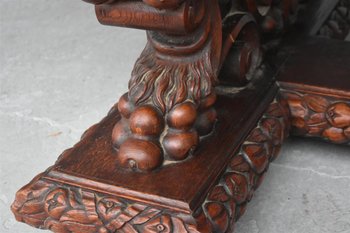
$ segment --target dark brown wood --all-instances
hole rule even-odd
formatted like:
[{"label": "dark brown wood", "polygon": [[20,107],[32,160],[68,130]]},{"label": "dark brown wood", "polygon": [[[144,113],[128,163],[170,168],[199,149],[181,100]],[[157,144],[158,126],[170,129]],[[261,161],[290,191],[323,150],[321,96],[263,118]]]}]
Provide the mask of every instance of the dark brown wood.
[{"label": "dark brown wood", "polygon": [[[192,158],[183,163],[169,164],[151,173],[132,173],[124,169],[115,169],[117,153],[112,149],[111,142],[111,126],[120,119],[119,113],[112,110],[111,115],[104,120],[102,124],[92,129],[100,135],[99,141],[96,141],[93,147],[90,143],[82,143],[61,158],[56,165],[47,175],[53,179],[67,179],[68,183],[95,189],[102,185],[115,194],[123,192],[127,189],[133,191],[135,196],[145,202],[149,202],[170,208],[180,209],[184,212],[190,213],[200,206],[201,202],[204,198],[199,190],[208,190],[211,184],[207,182],[213,182],[219,175],[228,160],[239,146],[245,135],[240,133],[244,130],[247,134],[256,123],[263,112],[276,94],[277,88],[271,81],[266,83],[266,79],[261,79],[256,85],[260,90],[247,90],[233,96],[219,96],[217,104],[218,114],[218,121],[212,136],[203,139],[203,145],[196,150]],[[181,184],[180,188],[174,189],[173,184]],[[231,115],[232,111],[238,111],[242,114]],[[105,147],[110,150],[100,150]],[[120,186],[124,190],[117,190]],[[261,102],[263,98],[267,100]],[[90,182],[95,180],[97,183]]]},{"label": "dark brown wood", "polygon": [[299,136],[307,136],[311,137],[322,138],[328,141],[339,144],[350,144],[350,48],[349,43],[317,38],[306,38],[286,48],[282,53],[286,52],[288,55],[285,59],[278,75],[278,79],[282,89],[282,94],[288,101],[291,114],[292,133]]},{"label": "dark brown wood", "polygon": [[291,121],[292,127],[292,133],[299,136],[318,137],[337,144],[350,144],[350,99],[343,98],[341,99],[326,95],[321,95],[309,94],[307,90],[303,92],[294,91],[293,89],[282,90],[284,98],[286,98],[291,112],[292,117]]},{"label": "dark brown wood", "polygon": [[306,10],[304,22],[306,30],[309,35],[317,35],[323,37],[343,40],[348,38],[350,39],[350,0],[333,0],[331,1],[310,1],[310,3]]},{"label": "dark brown wood", "polygon": [[[135,65],[129,84],[129,89],[101,122],[88,129],[77,144],[63,153],[55,164],[18,191],[12,209],[16,219],[38,228],[51,230],[58,233],[79,232],[103,233],[112,232],[187,232],[224,233],[233,232],[235,223],[244,212],[255,191],[261,183],[271,161],[276,158],[283,142],[290,132],[296,135],[319,137],[335,143],[350,144],[350,45],[322,39],[298,37],[300,30],[295,30],[280,44],[282,36],[288,27],[296,21],[298,10],[298,0],[247,0],[243,1],[223,0],[218,1],[206,0],[85,0],[95,5],[97,18],[103,24],[138,28],[147,30],[147,45]],[[314,24],[320,31],[323,26]]]},{"label": "dark brown wood", "polygon": [[[18,220],[39,228],[45,228],[57,232],[91,232],[161,232],[161,228],[169,232],[229,232],[234,228],[234,223],[244,211],[255,190],[260,184],[269,164],[277,155],[284,138],[288,135],[289,113],[286,103],[279,97],[269,104],[276,94],[277,88],[270,82],[263,91],[251,88],[234,95],[220,95],[217,104],[219,109],[219,123],[213,134],[218,136],[207,142],[196,153],[193,159],[175,166],[170,165],[156,172],[150,173],[126,173],[121,170],[115,170],[114,163],[115,153],[111,150],[100,149],[111,143],[110,134],[114,121],[120,119],[118,111],[114,107],[106,118],[85,133],[81,142],[61,155],[57,163],[51,168],[34,179],[31,183],[20,190],[12,209]],[[241,106],[244,120],[231,114],[232,110],[218,106]],[[245,136],[241,134],[243,127],[249,135]],[[260,87],[266,78],[255,84]],[[249,102],[252,108],[243,108]]]},{"label": "dark brown wood", "polygon": [[[184,46],[175,44],[187,39],[183,37],[172,45],[166,44],[164,38],[158,39],[161,35],[157,33],[149,33],[149,42],[144,52],[136,63],[129,85],[130,89],[129,93],[121,99],[120,103],[126,103],[118,105],[123,120],[116,124],[112,139],[115,148],[118,153],[119,165],[133,170],[148,171],[156,169],[166,162],[187,159],[198,144],[199,138],[210,133],[216,120],[216,113],[212,106],[216,97],[213,87],[216,79],[219,61],[220,32],[215,29],[220,26],[212,24],[220,19],[216,14],[216,19],[208,17],[206,23],[210,33],[208,34],[200,29],[200,39]],[[141,144],[154,148],[152,152],[156,151],[158,158],[154,162],[153,153],[138,153],[144,148]],[[178,123],[180,118],[185,118],[187,122],[186,126]],[[183,58],[184,54],[189,58],[188,62]],[[215,37],[207,38],[214,33]]]}]

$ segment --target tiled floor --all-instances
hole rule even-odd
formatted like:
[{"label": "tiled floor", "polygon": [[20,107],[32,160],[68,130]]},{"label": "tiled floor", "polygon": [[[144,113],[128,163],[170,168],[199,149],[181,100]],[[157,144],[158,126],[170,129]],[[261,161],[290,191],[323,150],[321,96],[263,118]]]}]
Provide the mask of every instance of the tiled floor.
[{"label": "tiled floor", "polygon": [[[35,175],[54,163],[57,157],[62,151],[75,143],[85,129],[102,118],[110,108],[127,89],[127,84],[133,64],[146,43],[143,31],[100,26],[95,18],[93,7],[81,1],[63,0],[58,1],[40,0],[25,1],[13,0],[1,0],[0,5],[0,62],[0,216],[0,233],[42,232],[23,224],[17,223],[9,209],[17,190],[32,179]],[[236,233],[350,233],[350,147],[332,145],[305,139],[290,139],[285,145],[279,159],[271,165],[265,181],[256,194],[247,211],[236,227]]]}]

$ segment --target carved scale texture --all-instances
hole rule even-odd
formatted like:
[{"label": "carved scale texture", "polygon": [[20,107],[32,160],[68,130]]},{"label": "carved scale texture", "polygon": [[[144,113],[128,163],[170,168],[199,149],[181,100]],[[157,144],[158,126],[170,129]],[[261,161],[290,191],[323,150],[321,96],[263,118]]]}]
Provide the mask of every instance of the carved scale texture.
[{"label": "carved scale texture", "polygon": [[350,33],[350,0],[340,0],[339,2],[326,21],[320,29],[317,34],[321,36],[323,36],[335,39],[339,39],[344,40]]},{"label": "carved scale texture", "polygon": [[250,133],[240,148],[240,152],[232,158],[227,167],[219,182],[209,193],[202,206],[202,211],[197,218],[200,226],[201,232],[214,232],[221,233],[234,231],[234,224],[245,211],[247,204],[253,196],[254,192],[261,184],[270,162],[276,158],[279,152],[284,139],[288,136],[289,130],[289,113],[287,103],[278,96],[271,104],[256,126]]},{"label": "carved scale texture", "polygon": [[282,90],[282,94],[288,102],[291,114],[292,133],[296,135],[314,137],[322,138],[333,143],[344,144],[350,144],[350,100],[341,100],[338,98],[333,98],[328,96],[324,96],[311,94],[304,94],[293,91]]}]

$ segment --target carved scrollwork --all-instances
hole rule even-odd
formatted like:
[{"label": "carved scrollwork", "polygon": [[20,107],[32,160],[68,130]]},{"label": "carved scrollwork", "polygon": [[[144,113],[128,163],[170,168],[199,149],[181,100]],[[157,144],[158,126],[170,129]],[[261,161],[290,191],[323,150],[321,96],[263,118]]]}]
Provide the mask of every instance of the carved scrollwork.
[{"label": "carved scrollwork", "polygon": [[233,156],[219,182],[209,193],[205,201],[202,206],[202,211],[197,218],[200,226],[204,229],[203,232],[215,232],[219,233],[232,232],[234,228],[234,224],[237,220],[245,211],[247,203],[251,200],[254,192],[262,182],[264,175],[268,168],[269,163],[276,158],[280,150],[282,143],[289,133],[289,113],[286,101],[277,96],[277,99],[271,103],[268,109],[263,116],[256,127],[250,133],[237,154]]},{"label": "carved scrollwork", "polygon": [[267,0],[247,0],[243,1],[221,0],[220,3],[223,28],[223,45],[221,57],[221,71],[219,76],[221,84],[235,86],[244,86],[253,78],[258,68],[261,66],[263,58],[263,51],[271,48],[277,45],[277,41],[290,25],[295,22],[298,11],[298,0],[279,0],[275,1]]},{"label": "carved scrollwork", "polygon": [[350,101],[336,99],[331,97],[312,94],[306,94],[293,91],[283,90],[282,92],[284,97],[288,102],[292,117],[291,121],[293,134],[305,136],[322,138],[331,142],[341,144],[350,144]]},{"label": "carved scrollwork", "polygon": [[156,233],[163,232],[176,233],[180,232],[189,233],[198,233],[193,224],[187,222],[175,214],[170,212],[151,207],[144,204],[134,203],[121,198],[113,197],[88,191],[70,186],[62,185],[37,177],[28,185],[24,187],[17,193],[16,200],[12,206],[12,210],[15,214],[17,220],[24,222],[39,229],[48,229],[57,233],[68,233],[72,232],[97,233],[120,232],[131,233]]}]

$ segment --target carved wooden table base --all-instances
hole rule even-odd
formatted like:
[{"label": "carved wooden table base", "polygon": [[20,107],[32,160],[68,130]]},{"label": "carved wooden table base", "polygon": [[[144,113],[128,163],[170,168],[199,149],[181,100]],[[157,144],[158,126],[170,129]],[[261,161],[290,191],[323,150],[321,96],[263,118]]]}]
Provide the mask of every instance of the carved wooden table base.
[{"label": "carved wooden table base", "polygon": [[[321,138],[334,143],[350,145],[350,46],[346,43],[310,37],[284,43],[277,55],[263,61],[262,42],[266,51],[289,23],[294,21],[297,1],[247,1],[243,6],[232,1],[146,0],[140,1],[86,0],[96,4],[96,13],[101,23],[147,29],[148,42],[132,73],[129,89],[101,122],[88,129],[77,144],[63,153],[55,164],[18,191],[12,208],[17,220],[41,229],[49,229],[57,233],[158,232],[216,232],[220,233],[233,232],[235,223],[244,212],[255,191],[262,182],[270,162],[277,157],[284,140],[291,133],[296,135]],[[267,38],[272,38],[272,43],[260,40],[261,30]]]},{"label": "carved wooden table base", "polygon": [[[39,228],[49,229],[56,232],[233,232],[234,223],[244,212],[255,191],[261,183],[270,163],[278,154],[283,141],[288,135],[291,123],[293,133],[309,136],[318,136],[339,143],[348,143],[348,134],[350,114],[349,105],[345,95],[338,98],[333,95],[329,97],[326,93],[314,94],[294,88],[286,89],[287,84],[280,84],[284,87],[275,98],[277,87],[271,82],[260,95],[255,91],[249,93],[249,88],[236,94],[219,95],[217,106],[220,121],[214,134],[218,140],[210,139],[189,163],[190,173],[184,162],[184,167],[169,166],[154,174],[131,175],[120,171],[114,171],[113,152],[105,148],[112,140],[105,131],[111,131],[115,120],[121,119],[117,110],[114,106],[108,116],[99,123],[88,130],[78,144],[63,153],[56,164],[44,173],[37,176],[33,181],[18,192],[12,208],[17,220]],[[240,121],[231,115],[230,103],[237,108],[241,102],[251,104],[251,108],[242,106],[239,113],[246,117]],[[205,179],[204,184],[198,184],[198,179],[191,179],[192,176],[200,176]],[[258,100],[265,95],[264,107]],[[206,169],[203,163],[210,162],[210,169]],[[215,168],[215,175],[210,175],[211,168]],[[263,79],[255,85],[262,87]],[[213,160],[221,160],[219,164],[213,164]],[[210,151],[205,155],[199,154],[206,150]],[[250,133],[243,137],[243,130]],[[197,188],[191,193],[189,187]],[[258,123],[253,123],[259,115]],[[195,196],[185,196],[186,192]],[[338,90],[327,89],[333,93]],[[265,109],[262,115],[257,113]],[[218,92],[225,92],[224,88]],[[95,161],[91,156],[97,157]],[[224,141],[221,145],[218,141]]]},{"label": "carved wooden table base", "polygon": [[[84,164],[85,174],[80,174],[79,167],[89,159],[83,157],[83,153],[88,157],[93,154],[106,163],[114,156],[110,151],[101,152],[97,151],[101,146],[110,143],[110,138],[101,136],[104,130],[111,131],[112,120],[120,118],[117,110],[113,108],[108,116],[100,123],[88,130],[81,141],[76,146],[62,154],[56,165],[34,179],[31,183],[20,190],[12,207],[18,221],[22,221],[35,227],[49,229],[55,232],[189,232],[231,232],[234,227],[234,223],[244,212],[247,204],[262,181],[269,164],[277,156],[283,141],[288,136],[289,128],[289,113],[286,100],[281,99],[279,94],[271,101],[277,89],[274,85],[268,88],[269,93],[264,107],[265,111],[253,128],[248,130],[249,134],[245,138],[230,139],[231,143],[227,143],[223,138],[235,136],[231,133],[240,129],[236,120],[219,111],[219,118],[223,123],[217,126],[219,132],[226,128],[226,133],[220,133],[219,140],[225,141],[226,148],[213,155],[213,144],[209,142],[202,150],[212,150],[206,154],[220,160],[221,165],[211,164],[217,177],[209,178],[207,168],[202,165],[203,161],[198,160],[206,155],[200,154],[194,154],[197,160],[187,161],[191,164],[192,172],[181,173],[174,177],[174,169],[181,170],[187,169],[175,166],[164,168],[158,174],[152,175],[135,176],[132,185],[140,186],[138,192],[128,187],[131,183],[120,186],[122,172],[111,180],[103,180],[102,176],[109,173],[101,174],[97,171],[91,171],[92,167],[98,167],[108,170],[107,166],[97,165],[97,161],[89,161],[91,168],[87,170]],[[234,103],[238,97],[219,96],[218,104]],[[152,182],[157,186],[151,190],[153,194],[141,190],[142,186],[141,180],[149,186]],[[198,179],[191,180],[188,174],[192,176],[199,176],[207,178],[203,184],[198,184]],[[192,195],[186,198],[185,193],[191,192],[186,186],[197,186]],[[255,108],[259,103],[256,97],[242,96],[255,101]],[[250,121],[255,122],[257,116],[251,117],[247,116]],[[247,121],[239,124],[246,125]],[[182,192],[181,196],[173,197],[177,195]],[[164,177],[155,178],[164,174]],[[221,117],[220,113],[226,116]]]}]

